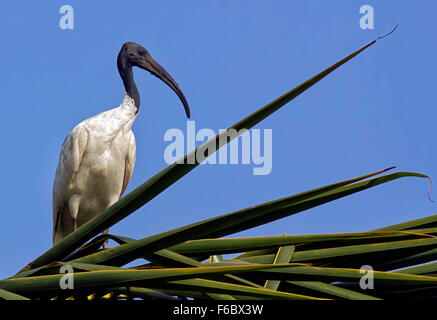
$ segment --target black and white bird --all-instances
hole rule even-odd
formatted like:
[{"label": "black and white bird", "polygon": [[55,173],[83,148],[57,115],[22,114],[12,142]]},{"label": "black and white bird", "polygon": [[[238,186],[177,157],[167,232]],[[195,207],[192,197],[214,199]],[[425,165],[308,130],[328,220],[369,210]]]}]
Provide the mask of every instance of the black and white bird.
[{"label": "black and white bird", "polygon": [[113,109],[103,112],[81,122],[68,134],[63,143],[57,168],[53,188],[53,244],[57,243],[79,227],[119,200],[126,188],[131,178],[136,157],[136,143],[131,127],[138,114],[140,106],[140,96],[134,80],[132,67],[137,67],[146,70],[166,83],[178,96],[182,102],[188,119],[191,115],[188,103],[182,91],[172,77],[155,61],[144,47],[132,42],[125,42],[122,47],[117,57],[117,66],[125,88],[125,94],[121,105]]}]

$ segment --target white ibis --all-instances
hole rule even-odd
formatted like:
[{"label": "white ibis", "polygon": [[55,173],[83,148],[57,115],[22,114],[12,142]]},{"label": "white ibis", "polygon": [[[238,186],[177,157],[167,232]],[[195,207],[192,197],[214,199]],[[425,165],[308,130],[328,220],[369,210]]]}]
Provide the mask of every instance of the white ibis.
[{"label": "white ibis", "polygon": [[117,66],[125,88],[124,99],[119,107],[103,112],[81,122],[68,134],[63,143],[56,172],[53,189],[53,244],[57,243],[79,227],[119,200],[129,183],[133,170],[136,157],[136,143],[131,127],[138,114],[140,105],[140,98],[138,90],[134,81],[132,67],[135,66],[148,71],[166,83],[179,97],[183,104],[187,117],[191,116],[186,98],[176,82],[150,55],[147,50],[140,45],[132,42],[123,43],[117,59]]}]

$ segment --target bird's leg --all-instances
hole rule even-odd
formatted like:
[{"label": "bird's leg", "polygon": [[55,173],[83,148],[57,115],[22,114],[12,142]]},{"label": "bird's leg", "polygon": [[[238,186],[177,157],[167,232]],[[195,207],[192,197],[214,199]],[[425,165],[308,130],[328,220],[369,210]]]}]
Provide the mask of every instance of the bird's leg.
[{"label": "bird's leg", "polygon": [[[109,207],[119,200],[120,197],[119,196],[117,197],[113,197],[109,202],[108,208]],[[103,249],[107,249],[108,247],[108,240],[105,240],[102,245]],[[102,232],[102,235],[105,235],[109,233],[109,229],[110,228],[106,229]]]},{"label": "bird's leg", "polygon": [[[108,240],[105,240],[102,246],[104,248],[102,249],[107,249],[108,247]],[[103,235],[105,235],[109,233],[109,229],[107,229],[103,231],[102,234]]]},{"label": "bird's leg", "polygon": [[77,222],[77,218],[79,210],[80,202],[80,197],[76,195],[75,195],[71,197],[68,203],[70,214],[72,218],[72,232],[76,231],[78,229]]}]

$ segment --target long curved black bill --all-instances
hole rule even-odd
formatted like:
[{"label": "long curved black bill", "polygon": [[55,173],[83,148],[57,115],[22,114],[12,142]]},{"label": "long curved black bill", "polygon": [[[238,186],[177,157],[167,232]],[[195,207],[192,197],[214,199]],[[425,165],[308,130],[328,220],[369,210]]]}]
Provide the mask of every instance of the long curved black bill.
[{"label": "long curved black bill", "polygon": [[178,96],[183,104],[187,117],[190,118],[190,111],[188,103],[182,91],[179,86],[176,82],[164,68],[149,55],[148,55],[140,62],[139,67],[150,72],[152,74],[160,79],[168,85]]}]

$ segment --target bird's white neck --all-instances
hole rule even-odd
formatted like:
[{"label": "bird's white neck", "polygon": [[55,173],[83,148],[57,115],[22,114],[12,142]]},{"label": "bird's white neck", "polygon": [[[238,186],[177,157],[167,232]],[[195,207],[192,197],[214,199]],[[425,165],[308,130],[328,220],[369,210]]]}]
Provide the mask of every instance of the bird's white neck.
[{"label": "bird's white neck", "polygon": [[135,100],[131,97],[125,92],[125,94],[122,102],[120,106],[120,108],[129,112],[131,112],[135,114],[138,112],[138,109],[135,103]]}]

